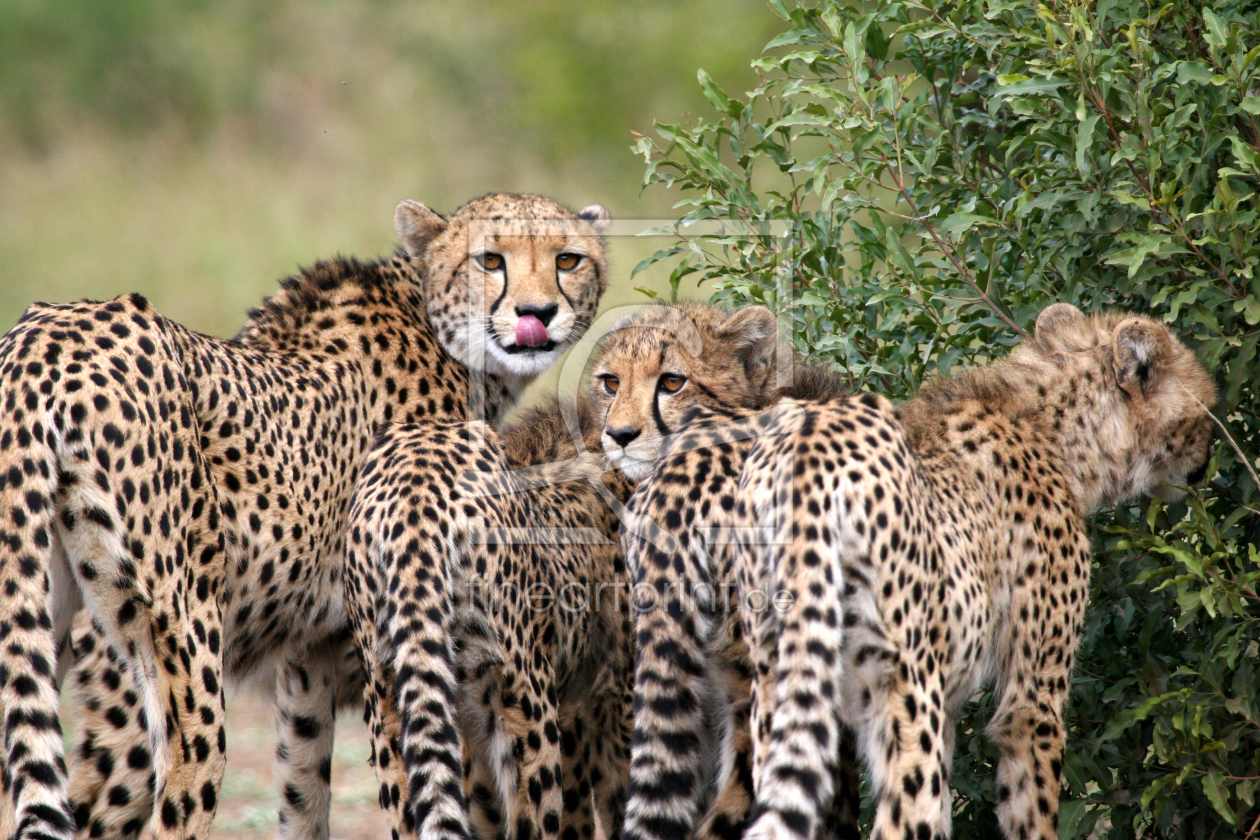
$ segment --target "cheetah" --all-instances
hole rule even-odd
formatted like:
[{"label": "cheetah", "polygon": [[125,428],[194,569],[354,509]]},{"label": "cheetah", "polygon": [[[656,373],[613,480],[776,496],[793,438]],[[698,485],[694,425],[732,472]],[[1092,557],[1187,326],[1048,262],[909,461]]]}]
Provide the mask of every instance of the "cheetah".
[{"label": "cheetah", "polygon": [[[586,331],[606,285],[605,210],[596,204],[575,214],[542,196],[498,194],[471,201],[446,218],[413,200],[400,203],[394,218],[403,248],[392,257],[369,263],[337,258],[294,276],[256,310],[235,340],[197,335],[162,317],[138,294],[106,302],[32,306],[0,341],[0,576],[7,597],[0,601],[0,698],[5,710],[5,764],[17,836],[70,838],[80,818],[91,835],[135,832],[141,827],[112,821],[152,809],[149,828],[155,837],[207,837],[224,768],[223,681],[285,668],[289,660],[327,669],[307,654],[346,629],[340,558],[350,491],[377,430],[388,423],[481,416],[494,423],[511,408],[524,386]],[[86,604],[118,661],[112,668],[100,644],[100,678],[110,690],[128,680],[133,703],[117,706],[132,739],[109,733],[97,741],[96,767],[105,783],[114,771],[150,769],[157,791],[102,786],[97,800],[71,811],[57,708],[57,656],[78,605]]]},{"label": "cheetah", "polygon": [[[347,595],[357,643],[369,675],[365,699],[382,806],[388,809],[395,836],[590,840],[597,819],[607,837],[619,836],[631,729],[630,685],[633,649],[627,577],[617,541],[619,507],[685,412],[699,405],[755,410],[777,399],[778,341],[773,313],[761,306],[731,312],[699,304],[653,306],[619,321],[602,343],[586,390],[580,392],[573,435],[555,405],[497,436],[480,425],[424,423],[392,427],[383,434],[362,469],[352,502],[347,541]],[[610,472],[595,469],[590,459],[602,451]]]},{"label": "cheetah", "polygon": [[[752,686],[754,804],[745,838],[812,838],[830,796],[843,726],[854,729],[876,798],[873,837],[945,838],[950,834],[949,773],[957,714],[965,699],[985,685],[995,686],[999,705],[986,731],[999,745],[998,816],[1004,837],[1054,840],[1064,745],[1063,707],[1086,605],[1091,553],[1084,520],[1090,509],[1149,493],[1172,500],[1203,478],[1210,448],[1215,385],[1200,361],[1158,321],[1121,312],[1087,315],[1066,303],[1042,311],[1031,336],[1003,360],[926,386],[898,410],[879,395],[783,404],[762,415],[694,431],[693,448],[742,434],[744,457],[717,482],[695,479],[707,466],[704,447],[667,457],[631,498],[624,534],[626,559],[638,580],[667,598],[638,617],[634,745],[625,837],[684,838],[696,818],[686,782],[698,772],[690,738],[699,722],[687,711],[708,657],[704,639],[722,619],[703,600],[679,597],[678,580],[709,580],[706,551],[716,539],[730,544],[738,613],[757,675]],[[705,528],[704,505],[730,508],[717,535]],[[700,504],[689,493],[704,487]]]}]

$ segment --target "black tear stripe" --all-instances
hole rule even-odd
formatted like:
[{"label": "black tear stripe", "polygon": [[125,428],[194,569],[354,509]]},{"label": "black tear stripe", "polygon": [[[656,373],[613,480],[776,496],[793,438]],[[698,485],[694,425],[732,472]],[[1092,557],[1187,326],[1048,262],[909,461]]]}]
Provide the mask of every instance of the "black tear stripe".
[{"label": "black tear stripe", "polygon": [[[575,305],[573,301],[564,289],[560,281],[560,271],[557,269],[555,273],[556,285],[561,295],[569,305],[571,310],[576,314],[577,307]],[[598,265],[596,262],[596,279],[598,280],[599,273],[598,269]]]},{"label": "black tear stripe", "polygon": [[506,257],[503,262],[503,288],[499,296],[490,307],[489,312],[492,316],[496,313],[498,308],[504,299],[509,286],[509,280]]},{"label": "black tear stripe", "polygon": [[660,390],[654,390],[653,399],[653,415],[655,423],[659,433],[663,436],[667,436],[671,433],[664,421],[660,411]]}]

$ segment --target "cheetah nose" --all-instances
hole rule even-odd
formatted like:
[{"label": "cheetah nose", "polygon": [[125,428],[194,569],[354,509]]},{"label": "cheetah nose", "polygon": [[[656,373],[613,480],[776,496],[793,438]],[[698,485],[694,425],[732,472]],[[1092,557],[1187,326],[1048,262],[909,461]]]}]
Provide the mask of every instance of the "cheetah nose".
[{"label": "cheetah nose", "polygon": [[640,430],[627,427],[619,430],[606,429],[606,434],[615,442],[623,448],[628,445],[640,435]]},{"label": "cheetah nose", "polygon": [[534,348],[539,347],[547,343],[549,339],[546,327],[542,321],[534,314],[525,314],[518,319],[515,337],[516,344],[523,347]]}]

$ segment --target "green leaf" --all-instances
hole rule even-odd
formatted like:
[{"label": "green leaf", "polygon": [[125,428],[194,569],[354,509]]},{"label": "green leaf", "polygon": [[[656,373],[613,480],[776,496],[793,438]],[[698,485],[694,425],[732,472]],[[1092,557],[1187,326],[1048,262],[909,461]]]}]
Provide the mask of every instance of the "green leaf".
[{"label": "green leaf", "polygon": [[994,225],[994,220],[974,213],[960,212],[951,215],[943,220],[937,225],[938,229],[952,236],[957,236],[977,225]]},{"label": "green leaf", "polygon": [[1075,158],[1077,170],[1086,178],[1091,174],[1092,170],[1086,156],[1092,146],[1094,129],[1101,118],[1101,114],[1093,114],[1080,123],[1077,133]]},{"label": "green leaf", "polygon": [[706,71],[700,68],[697,72],[697,77],[705,95],[714,108],[733,117],[738,117],[742,110],[743,106],[726,95],[713,81]]},{"label": "green leaf", "polygon": [[1042,95],[1056,90],[1068,83],[1064,81],[1049,77],[1025,78],[999,88],[995,95],[1000,99],[1008,99],[1016,97]]},{"label": "green leaf", "polygon": [[1203,779],[1203,788],[1209,800],[1218,813],[1231,825],[1237,825],[1237,821],[1232,809],[1228,806],[1229,794],[1224,784],[1220,773],[1215,771],[1206,775]]},{"label": "green leaf", "polygon": [[828,301],[812,291],[805,290],[796,293],[794,297],[794,303],[797,305],[820,306],[825,306],[830,305]]},{"label": "green leaf", "polygon": [[1179,84],[1201,83],[1210,84],[1214,75],[1208,65],[1197,61],[1183,61],[1177,63]]},{"label": "green leaf", "polygon": [[1211,9],[1204,8],[1203,13],[1204,21],[1206,25],[1205,38],[1210,45],[1219,48],[1227,46],[1228,37],[1225,24]]},{"label": "green leaf", "polygon": [[1260,96],[1247,96],[1241,100],[1240,107],[1250,114],[1255,115],[1260,114]]},{"label": "green leaf", "polygon": [[1137,245],[1110,255],[1105,262],[1110,264],[1128,266],[1127,278],[1131,279],[1137,274],[1146,260],[1153,255],[1176,250],[1172,237],[1167,234],[1148,234],[1141,237]]},{"label": "green leaf", "polygon": [[787,45],[793,45],[803,43],[809,34],[800,29],[792,29],[775,37],[768,42],[762,50],[766,52]]},{"label": "green leaf", "polygon": [[1260,298],[1253,297],[1242,301],[1244,318],[1248,325],[1253,326],[1260,324]]}]

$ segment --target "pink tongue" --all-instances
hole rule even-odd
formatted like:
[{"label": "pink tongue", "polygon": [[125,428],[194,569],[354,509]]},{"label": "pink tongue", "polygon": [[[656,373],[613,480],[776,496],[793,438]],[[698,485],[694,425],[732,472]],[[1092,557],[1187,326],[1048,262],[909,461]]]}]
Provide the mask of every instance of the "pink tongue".
[{"label": "pink tongue", "polygon": [[536,317],[530,313],[519,318],[516,329],[515,340],[518,345],[531,348],[540,347],[548,342],[548,335],[545,325]]}]

